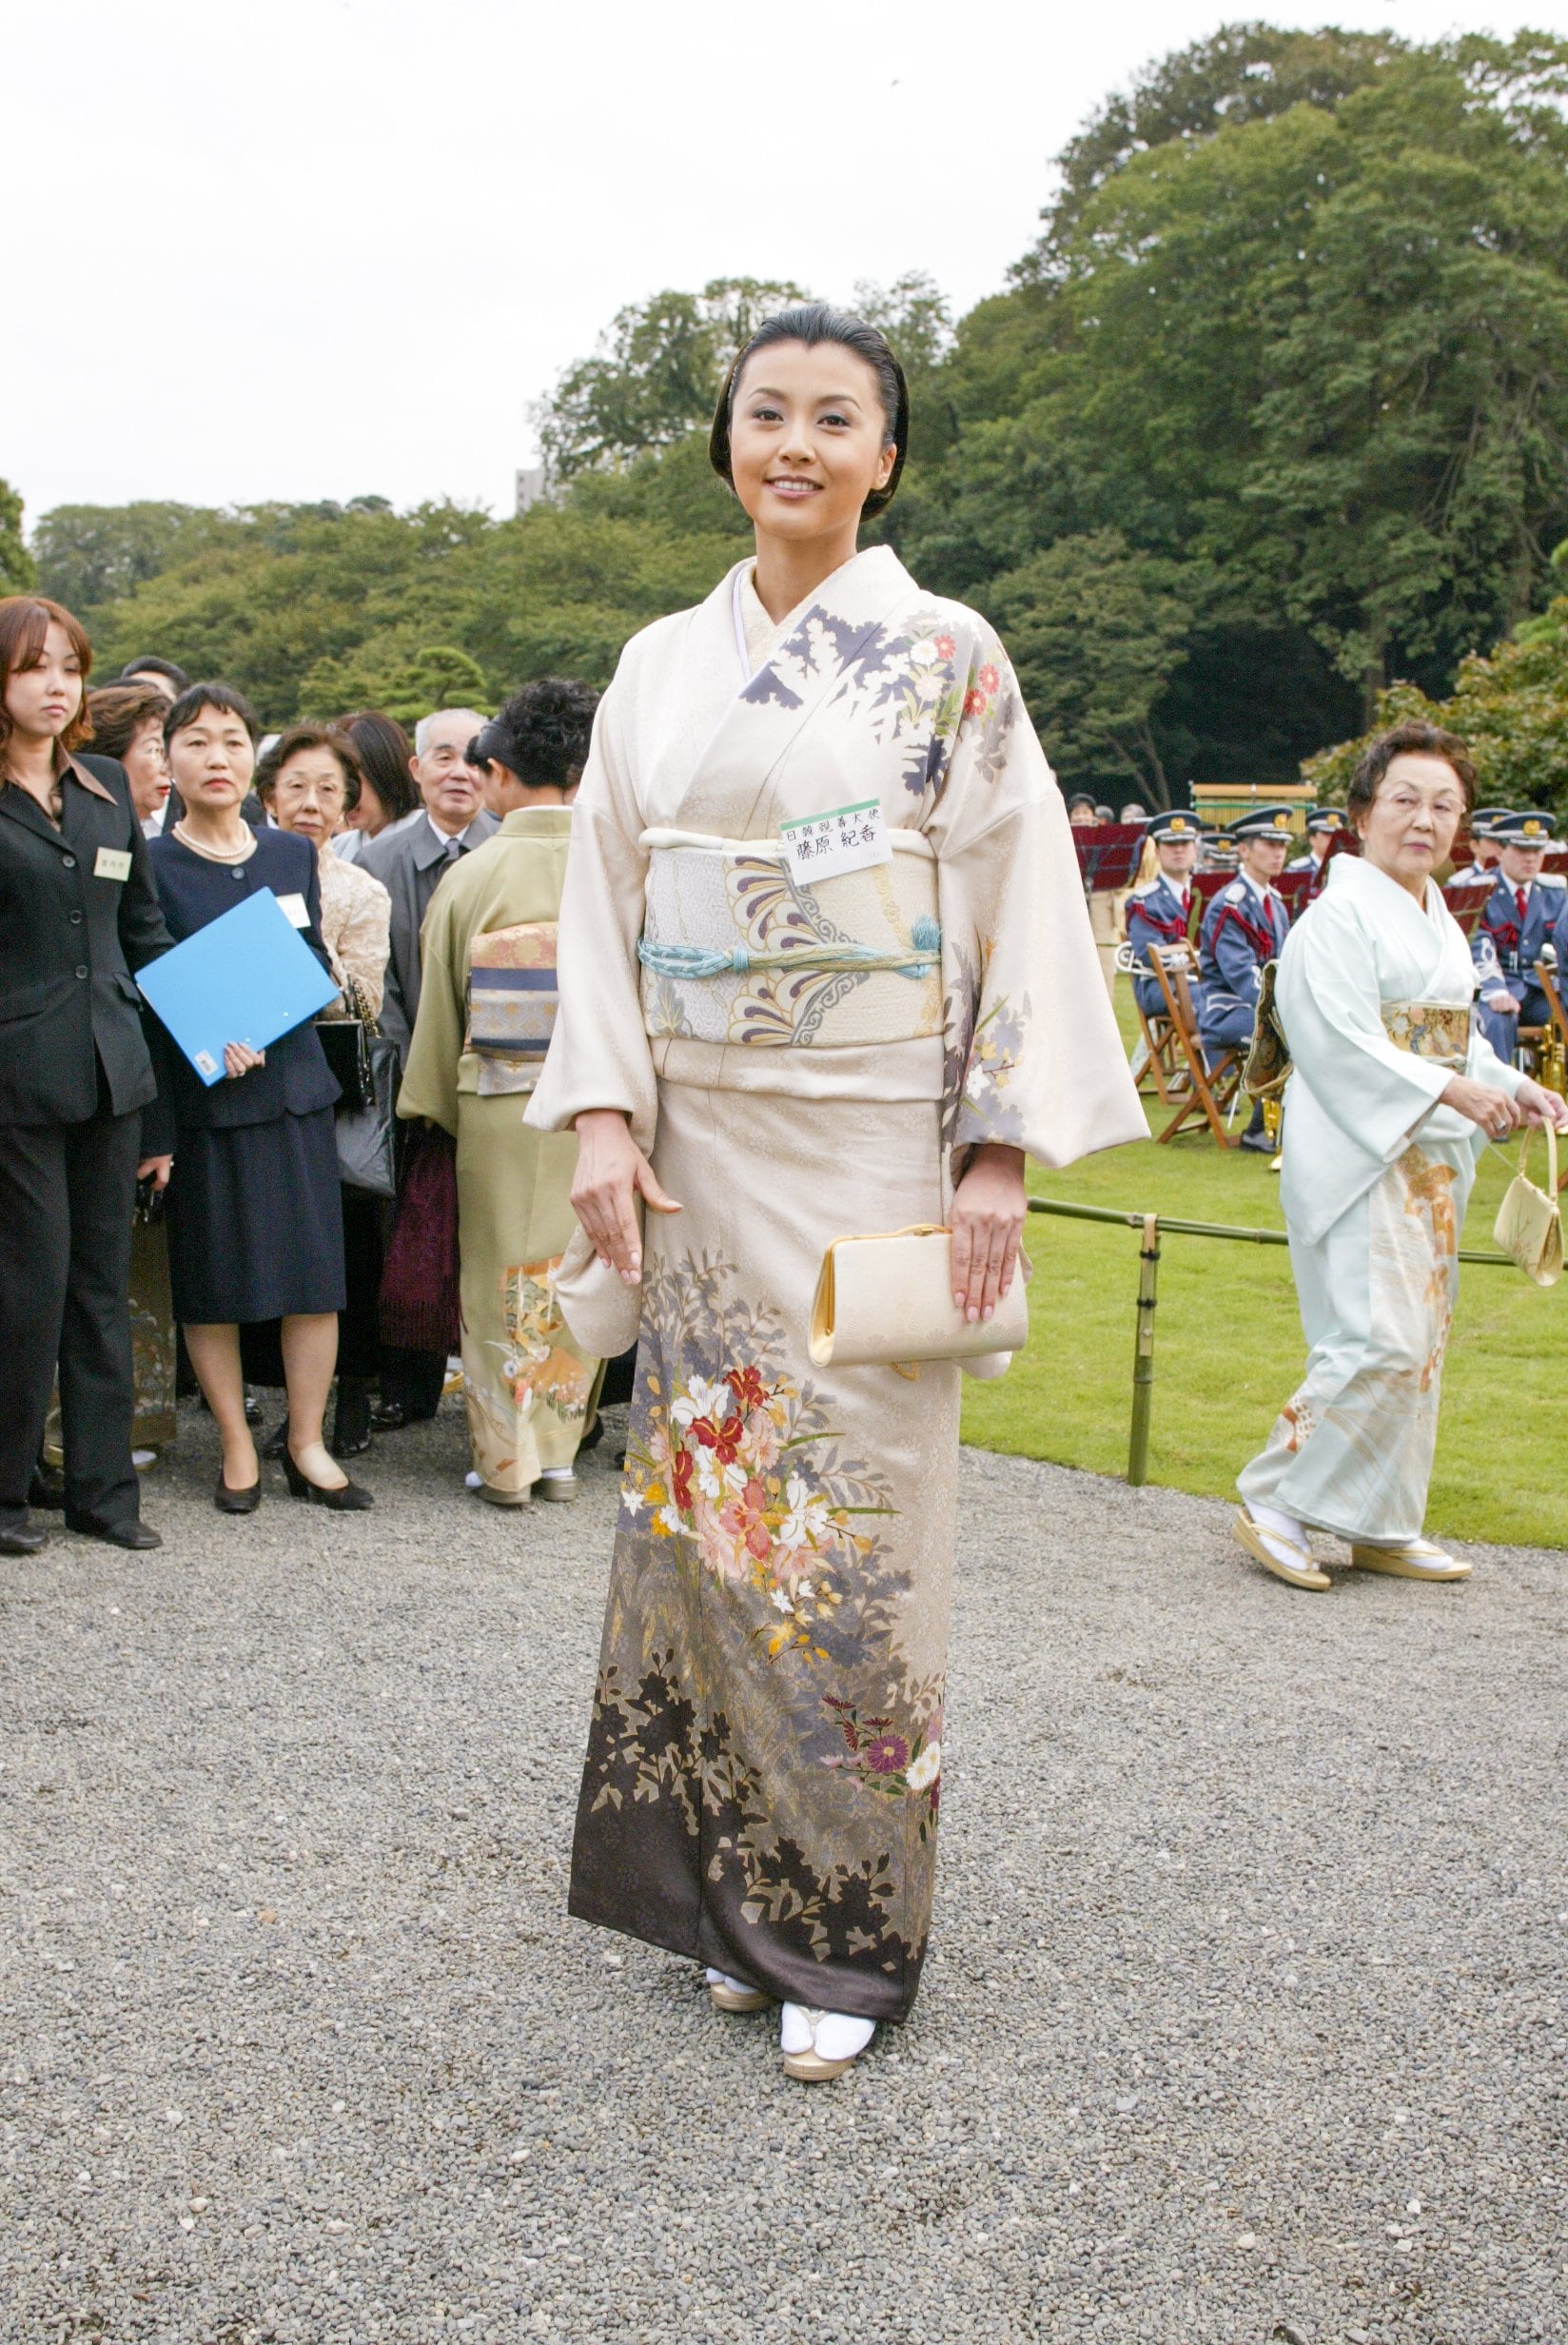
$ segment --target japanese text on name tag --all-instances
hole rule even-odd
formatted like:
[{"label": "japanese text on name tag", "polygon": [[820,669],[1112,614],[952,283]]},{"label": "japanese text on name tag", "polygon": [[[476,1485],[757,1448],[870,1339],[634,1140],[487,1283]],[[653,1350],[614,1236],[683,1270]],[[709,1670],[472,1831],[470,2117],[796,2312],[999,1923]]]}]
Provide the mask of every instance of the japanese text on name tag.
[{"label": "japanese text on name tag", "polygon": [[871,799],[780,824],[780,838],[792,874],[799,881],[805,882],[892,862],[892,849],[879,800]]}]

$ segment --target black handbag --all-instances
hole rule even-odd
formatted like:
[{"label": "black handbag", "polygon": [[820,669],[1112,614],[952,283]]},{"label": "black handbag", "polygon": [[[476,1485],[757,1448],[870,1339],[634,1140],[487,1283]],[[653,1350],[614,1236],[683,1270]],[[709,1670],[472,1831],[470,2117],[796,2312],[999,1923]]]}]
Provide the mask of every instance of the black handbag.
[{"label": "black handbag", "polygon": [[378,1032],[351,977],[343,983],[344,997],[354,1015],[344,1019],[318,1021],[317,1028],[330,1069],[343,1093],[335,1114],[335,1132],[341,1180],[346,1185],[389,1200],[396,1196],[397,1096],[401,1068],[395,1042]]}]

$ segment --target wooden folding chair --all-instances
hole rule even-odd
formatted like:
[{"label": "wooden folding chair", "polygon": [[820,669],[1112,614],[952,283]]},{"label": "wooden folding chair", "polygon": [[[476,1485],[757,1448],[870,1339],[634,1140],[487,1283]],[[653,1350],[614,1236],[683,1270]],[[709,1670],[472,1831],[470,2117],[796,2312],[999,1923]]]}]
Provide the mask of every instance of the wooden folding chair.
[{"label": "wooden folding chair", "polygon": [[1549,1004],[1551,1021],[1561,1043],[1568,1051],[1568,1015],[1559,988],[1559,980],[1564,974],[1546,961],[1539,960],[1535,966],[1536,981]]},{"label": "wooden folding chair", "polygon": [[[1568,1011],[1559,987],[1564,972],[1544,960],[1539,960],[1535,966],[1536,980],[1548,1002],[1550,1014],[1550,1027],[1537,1030],[1543,1037],[1550,1031],[1554,1031],[1559,1047],[1568,1053]],[[1558,1193],[1568,1191],[1568,1168],[1564,1169],[1558,1179]]]},{"label": "wooden folding chair", "polygon": [[1117,972],[1134,978],[1134,1004],[1146,1056],[1136,1078],[1137,1089],[1144,1095],[1151,1083],[1155,1096],[1161,1105],[1172,1106],[1177,1091],[1185,1092],[1186,1086],[1177,1064],[1178,1045],[1168,1019],[1158,1013],[1146,1014],[1136,993],[1136,980],[1149,974],[1144,962],[1124,943],[1115,955]]},{"label": "wooden folding chair", "polygon": [[1241,1080],[1243,1054],[1237,1047],[1225,1048],[1212,1067],[1206,1066],[1188,980],[1187,956],[1181,947],[1152,948],[1149,957],[1166,999],[1168,1021],[1192,1088],[1166,1127],[1156,1135],[1160,1144],[1167,1143],[1190,1120],[1201,1114],[1206,1118],[1213,1139],[1222,1150],[1240,1145],[1226,1131],[1225,1120],[1235,1101]]}]

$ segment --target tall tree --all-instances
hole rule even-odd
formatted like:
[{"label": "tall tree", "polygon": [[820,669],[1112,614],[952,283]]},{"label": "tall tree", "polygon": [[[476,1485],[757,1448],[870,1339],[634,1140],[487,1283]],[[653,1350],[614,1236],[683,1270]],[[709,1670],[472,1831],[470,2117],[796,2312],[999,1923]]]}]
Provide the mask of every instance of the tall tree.
[{"label": "tall tree", "polygon": [[22,530],[23,501],[5,479],[0,479],[0,593],[12,594],[30,590],[36,582],[35,568],[27,548]]},{"label": "tall tree", "polygon": [[549,473],[559,482],[591,468],[622,464],[645,452],[667,446],[711,417],[724,368],[766,313],[806,297],[790,282],[716,278],[696,294],[667,290],[619,311],[602,336],[597,353],[569,366],[553,394],[533,410]]},{"label": "tall tree", "polygon": [[55,507],[41,517],[33,539],[42,589],[76,613],[89,613],[131,594],[136,587],[209,545],[233,538],[233,520],[215,510],[168,502],[143,501],[117,507],[79,504]]}]

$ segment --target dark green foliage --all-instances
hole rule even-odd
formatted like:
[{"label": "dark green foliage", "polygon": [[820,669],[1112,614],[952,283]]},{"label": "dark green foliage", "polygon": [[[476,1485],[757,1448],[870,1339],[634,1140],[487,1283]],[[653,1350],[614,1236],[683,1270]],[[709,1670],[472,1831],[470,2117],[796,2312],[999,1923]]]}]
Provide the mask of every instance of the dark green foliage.
[{"label": "dark green foliage", "polygon": [[23,500],[4,479],[0,479],[0,594],[12,594],[30,590],[36,584],[35,569],[22,536]]},{"label": "dark green foliage", "polygon": [[[1039,242],[1002,292],[951,327],[939,289],[918,272],[854,295],[904,352],[914,404],[911,456],[900,499],[870,533],[894,544],[921,582],[995,615],[1063,779],[1158,800],[1188,778],[1270,784],[1369,718],[1392,678],[1441,697],[1508,632],[1530,653],[1538,744],[1556,740],[1552,645],[1530,633],[1551,592],[1545,551],[1568,531],[1568,44],[1538,33],[1412,47],[1389,35],[1290,31],[1239,24],[1158,63],[1069,144]],[[149,649],[246,683],[271,723],[376,697],[406,707],[438,678],[477,673],[491,702],[549,668],[603,683],[630,632],[704,593],[748,540],[744,516],[706,465],[706,426],[726,363],[759,317],[798,289],[737,278],[626,308],[539,411],[557,494],[515,522],[434,505],[398,517],[380,500],[221,514],[166,504],[46,515],[36,542],[45,582],[88,620],[106,660]],[[1526,685],[1508,647],[1487,662],[1489,709]]]}]

